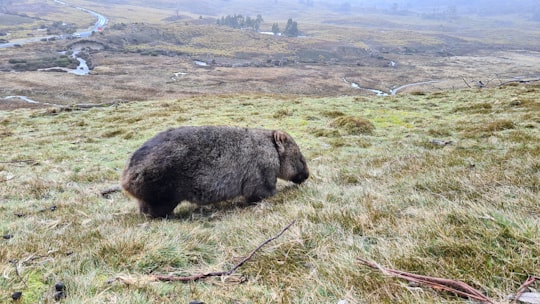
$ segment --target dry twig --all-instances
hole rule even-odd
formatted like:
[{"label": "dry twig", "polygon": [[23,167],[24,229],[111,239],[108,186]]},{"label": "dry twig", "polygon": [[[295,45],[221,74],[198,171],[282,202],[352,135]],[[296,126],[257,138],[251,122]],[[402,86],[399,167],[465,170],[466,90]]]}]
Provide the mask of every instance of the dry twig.
[{"label": "dry twig", "polygon": [[468,88],[472,88],[470,84],[469,84],[465,78],[466,77],[462,77],[463,81],[464,81]]},{"label": "dry twig", "polygon": [[103,197],[107,197],[109,195],[113,193],[122,191],[121,187],[117,185],[100,191],[100,195]]},{"label": "dry twig", "polygon": [[357,258],[361,263],[375,269],[377,269],[386,274],[430,287],[439,290],[450,292],[460,296],[465,297],[479,301],[482,303],[496,304],[495,303],[476,289],[465,283],[460,281],[448,279],[427,276],[419,275],[402,271],[386,268],[377,264],[377,263],[359,258]]},{"label": "dry twig", "polygon": [[26,159],[22,160],[12,160],[4,161],[0,161],[0,164],[9,164],[26,163],[35,163],[36,161],[32,159]]},{"label": "dry twig", "polygon": [[526,289],[536,281],[540,281],[540,277],[534,276],[529,276],[529,277],[520,287],[512,303],[517,303],[517,302],[521,296],[522,296]]},{"label": "dry twig", "polygon": [[190,282],[195,281],[209,277],[220,276],[228,276],[232,274],[239,268],[252,258],[256,252],[260,250],[264,246],[270,242],[278,238],[295,223],[296,220],[294,220],[284,228],[277,235],[273,237],[268,239],[262,243],[231,269],[227,271],[214,272],[204,273],[188,276],[181,276],[159,275],[153,275],[154,280],[161,281],[171,281]]},{"label": "dry twig", "polygon": [[535,78],[533,79],[526,80],[520,79],[512,80],[500,83],[499,86],[500,87],[504,86],[508,84],[515,83],[528,83],[540,81],[540,78]]}]

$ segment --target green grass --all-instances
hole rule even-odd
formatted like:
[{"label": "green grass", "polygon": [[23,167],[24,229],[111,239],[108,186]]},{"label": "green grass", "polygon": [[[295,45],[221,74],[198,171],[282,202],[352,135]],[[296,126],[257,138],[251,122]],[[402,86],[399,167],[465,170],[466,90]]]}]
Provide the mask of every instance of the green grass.
[{"label": "green grass", "polygon": [[[7,302],[14,291],[23,291],[22,303],[53,303],[55,281],[65,282],[68,303],[184,303],[196,299],[209,303],[337,303],[341,298],[353,303],[456,303],[458,298],[426,289],[422,292],[407,290],[406,283],[383,275],[357,263],[357,256],[391,267],[420,274],[461,280],[482,290],[494,300],[503,301],[530,275],[540,275],[540,204],[540,142],[539,85],[517,86],[500,89],[471,90],[381,97],[296,97],[277,95],[242,95],[202,96],[179,100],[146,101],[84,111],[18,110],[0,113],[0,233],[14,237],[0,240],[0,302]],[[238,207],[231,201],[204,209],[184,202],[177,208],[175,220],[148,220],[137,213],[137,204],[119,192],[103,199],[98,192],[118,183],[121,171],[130,153],[156,133],[172,126],[208,124],[285,129],[294,137],[307,159],[312,175],[306,183],[298,187],[280,182],[278,195],[250,207]],[[264,247],[232,277],[222,280],[215,278],[187,284],[148,281],[149,275],[158,273],[184,275],[228,269],[265,240],[277,233],[293,219],[298,221],[283,236]],[[349,132],[339,119],[371,126],[368,132]],[[452,140],[453,144],[440,147],[429,142],[433,139]]]}]

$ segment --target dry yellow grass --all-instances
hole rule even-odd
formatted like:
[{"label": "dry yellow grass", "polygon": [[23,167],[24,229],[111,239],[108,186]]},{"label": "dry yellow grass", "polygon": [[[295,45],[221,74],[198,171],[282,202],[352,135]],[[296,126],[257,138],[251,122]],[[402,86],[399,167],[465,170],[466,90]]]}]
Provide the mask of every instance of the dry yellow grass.
[{"label": "dry yellow grass", "polygon": [[[184,303],[194,299],[214,303],[336,303],[341,299],[353,303],[456,303],[454,296],[425,289],[409,289],[404,282],[384,276],[355,262],[358,256],[391,267],[421,274],[462,280],[485,291],[489,297],[502,302],[529,275],[538,274],[539,264],[540,121],[538,99],[540,87],[516,85],[497,89],[455,91],[432,94],[379,97],[293,97],[281,95],[208,95],[185,99],[147,101],[85,111],[61,112],[43,109],[0,112],[0,217],[0,232],[10,238],[0,240],[1,301],[8,301],[12,292],[23,291],[22,303],[52,302],[55,281],[63,281],[67,288],[65,303]],[[207,209],[185,203],[176,208],[176,220],[148,220],[137,214],[136,204],[119,192],[106,199],[99,196],[99,191],[117,183],[128,154],[157,132],[172,126],[201,124],[280,128],[291,133],[305,154],[312,173],[310,180],[297,188],[281,182],[277,195],[255,205],[241,208],[230,201]],[[242,257],[294,219],[298,221],[282,237],[267,245],[233,276],[222,280],[214,278],[188,284],[147,281],[155,273],[184,275],[228,269]],[[372,135],[342,133],[331,125],[334,118],[350,115],[363,117],[376,125]],[[491,104],[490,112],[477,111],[487,103]],[[434,139],[453,142],[447,145],[435,144]]]},{"label": "dry yellow grass", "polygon": [[[495,88],[463,90],[463,78],[498,79],[502,70],[510,76],[537,73],[536,54],[510,52],[490,53],[488,57],[436,57],[422,54],[374,53],[376,67],[365,63],[369,54],[348,66],[324,57],[320,62],[279,67],[198,67],[193,59],[235,60],[238,52],[256,52],[256,56],[294,57],[297,50],[320,50],[321,58],[342,43],[359,47],[412,45],[431,50],[444,40],[439,31],[410,32],[404,29],[411,19],[392,16],[341,17],[334,15],[310,17],[299,21],[310,36],[298,39],[284,39],[199,24],[197,20],[164,22],[175,11],[103,4],[76,0],[71,2],[109,15],[112,23],[137,22],[143,33],[175,34],[184,44],[167,41],[131,44],[122,49],[92,54],[97,67],[88,78],[58,73],[0,73],[4,95],[25,95],[40,101],[63,104],[114,102],[112,106],[87,110],[35,109],[0,111],[0,266],[0,302],[8,302],[13,292],[22,291],[21,303],[53,303],[55,282],[63,281],[66,286],[65,303],[185,303],[197,299],[207,303],[339,303],[461,303],[455,296],[423,288],[411,288],[405,283],[363,267],[355,259],[359,257],[409,272],[461,280],[480,289],[497,302],[503,302],[530,275],[539,275],[540,265],[540,205],[540,86],[517,84]],[[116,184],[128,155],[154,134],[172,126],[207,124],[285,129],[293,135],[309,162],[312,178],[299,187],[280,182],[278,195],[250,207],[229,201],[203,209],[184,202],[175,211],[176,219],[148,221],[137,213],[137,204],[119,192],[103,199],[98,192]],[[150,281],[154,273],[184,275],[228,269],[259,244],[275,234],[295,218],[296,222],[282,237],[264,247],[233,276],[183,284]],[[434,75],[448,81],[435,87],[414,87],[409,94],[388,97],[350,96],[366,92],[352,89],[343,79],[386,90],[395,85],[423,80]],[[2,51],[3,58],[16,58],[18,52],[37,59],[57,51],[58,45],[49,44]],[[519,39],[499,37],[492,27],[483,39],[471,34],[465,40],[487,39],[503,44]],[[286,3],[295,18],[308,15],[294,2]],[[127,34],[110,30],[94,39],[105,41]],[[160,50],[187,52],[181,57],[151,56]],[[435,23],[417,19],[415,25],[430,28]],[[377,25],[377,29],[353,30],[365,24]],[[515,44],[530,46],[536,39],[525,39]],[[534,37],[538,31],[531,26],[525,37]],[[399,62],[397,69],[387,67],[390,59]],[[369,132],[355,132],[357,126],[368,126]],[[283,17],[264,16],[268,24]],[[320,26],[322,21],[331,21],[336,26]],[[187,73],[172,81],[175,72]],[[142,53],[121,53],[138,50]]]}]

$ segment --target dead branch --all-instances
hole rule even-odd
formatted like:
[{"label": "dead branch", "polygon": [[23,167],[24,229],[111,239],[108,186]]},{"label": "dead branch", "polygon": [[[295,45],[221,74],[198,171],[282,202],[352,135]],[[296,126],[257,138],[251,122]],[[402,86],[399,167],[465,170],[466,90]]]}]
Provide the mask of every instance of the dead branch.
[{"label": "dead branch", "polygon": [[528,83],[540,81],[540,78],[534,78],[536,79],[522,80],[512,80],[500,83],[499,86],[500,87],[504,86],[511,83]]},{"label": "dead branch", "polygon": [[73,107],[81,109],[89,109],[98,107],[102,107],[117,106],[118,104],[118,102],[108,102],[108,103],[90,104],[76,104],[71,107]]},{"label": "dead branch", "polygon": [[540,277],[534,276],[529,276],[529,277],[520,287],[512,303],[517,303],[518,299],[522,296],[526,289],[536,281],[540,281]]},{"label": "dead branch", "polygon": [[466,81],[465,77],[462,77],[463,81],[464,81],[468,88],[472,88],[470,84]]},{"label": "dead branch", "polygon": [[8,260],[8,262],[12,264],[14,267],[16,275],[20,280],[21,278],[21,276],[19,270],[19,266],[18,268],[19,261],[17,260],[10,260],[12,259]]},{"label": "dead branch", "polygon": [[191,282],[195,281],[209,277],[220,276],[228,276],[232,274],[239,268],[252,258],[256,252],[260,250],[264,246],[270,242],[278,238],[296,222],[296,220],[294,220],[284,228],[277,235],[273,237],[268,239],[262,243],[256,248],[252,251],[241,261],[229,270],[227,271],[214,272],[204,273],[188,276],[181,276],[159,275],[154,275],[153,279],[157,281],[170,281]]},{"label": "dead branch", "polygon": [[107,103],[91,104],[77,104],[59,107],[61,111],[68,111],[85,110],[95,108],[101,108],[113,106],[117,107],[119,103],[117,102],[105,102]]},{"label": "dead branch", "polygon": [[446,291],[464,297],[476,300],[484,303],[495,304],[495,303],[476,289],[461,281],[427,276],[419,275],[383,267],[374,262],[359,258],[356,259],[363,264],[380,271],[388,275],[407,280],[410,282],[414,282],[433,288],[433,289]]},{"label": "dead branch", "polygon": [[100,195],[103,197],[107,197],[109,195],[113,193],[122,191],[121,187],[117,185],[100,191]]},{"label": "dead branch", "polygon": [[37,162],[37,161],[29,159],[27,160],[21,160],[5,161],[0,161],[1,164],[8,164],[23,163],[36,164]]}]

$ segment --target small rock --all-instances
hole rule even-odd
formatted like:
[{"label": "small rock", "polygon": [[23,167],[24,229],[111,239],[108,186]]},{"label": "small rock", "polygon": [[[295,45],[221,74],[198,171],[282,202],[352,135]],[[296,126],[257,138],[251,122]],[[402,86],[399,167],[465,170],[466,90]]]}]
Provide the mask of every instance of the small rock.
[{"label": "small rock", "polygon": [[18,291],[16,293],[15,291],[12,295],[12,299],[16,301],[20,299],[22,296],[22,292]]},{"label": "small rock", "polygon": [[408,283],[408,287],[416,288],[421,286],[418,282],[410,281]]},{"label": "small rock", "polygon": [[13,235],[11,234],[5,234],[7,235],[3,235],[2,238],[6,240],[13,238]]},{"label": "small rock", "polygon": [[59,291],[54,294],[54,299],[55,301],[59,301],[67,296],[65,295],[64,291]]},{"label": "small rock", "polygon": [[39,210],[39,212],[54,211],[58,208],[56,207],[58,206],[55,205],[51,206],[51,207]]},{"label": "small rock", "polygon": [[517,106],[521,105],[521,101],[520,100],[516,98],[512,98],[510,104],[512,106]]},{"label": "small rock", "polygon": [[[524,292],[517,300],[521,303],[536,304],[540,304],[540,293],[536,292]],[[514,299],[515,297],[516,296],[511,297]]]},{"label": "small rock", "polygon": [[193,300],[188,303],[190,304],[204,304],[204,302],[202,301],[197,300]]},{"label": "small rock", "polygon": [[65,289],[65,284],[62,282],[60,281],[56,283],[55,286],[55,290],[58,291],[64,291]]},{"label": "small rock", "polygon": [[451,140],[446,141],[444,140],[433,139],[429,141],[432,144],[441,146],[452,145],[455,143]]}]

